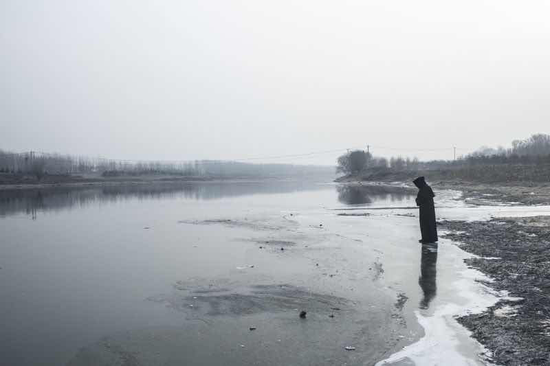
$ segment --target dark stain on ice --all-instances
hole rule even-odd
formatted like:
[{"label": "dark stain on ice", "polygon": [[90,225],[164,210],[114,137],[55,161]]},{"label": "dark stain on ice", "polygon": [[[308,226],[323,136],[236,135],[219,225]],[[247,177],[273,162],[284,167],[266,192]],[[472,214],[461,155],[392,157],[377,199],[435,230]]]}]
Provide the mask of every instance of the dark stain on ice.
[{"label": "dark stain on ice", "polygon": [[275,240],[277,239],[270,240],[264,240],[258,239],[260,240],[253,240],[255,243],[260,244],[267,246],[280,247],[286,247],[295,246],[297,242],[286,240]]},{"label": "dark stain on ice", "polygon": [[374,269],[374,274],[373,281],[375,281],[379,279],[383,274],[384,273],[383,264],[377,259],[378,260],[374,263],[372,268]]},{"label": "dark stain on ice", "polygon": [[403,293],[399,293],[395,305],[396,309],[402,311],[405,305],[408,300],[408,297]]},{"label": "dark stain on ice", "polygon": [[191,288],[187,286],[175,285],[176,292],[168,295],[151,296],[147,300],[163,304],[170,308],[184,312],[188,315],[227,316],[238,316],[269,312],[280,312],[293,311],[297,309],[306,309],[313,314],[321,314],[325,316],[331,313],[333,308],[352,310],[352,305],[351,301],[341,297],[313,292],[305,288],[284,284],[279,285],[253,285],[248,287],[226,288]]},{"label": "dark stain on ice", "polygon": [[372,215],[369,213],[340,213],[336,215],[338,216],[351,217],[367,217]]},{"label": "dark stain on ice", "polygon": [[196,220],[181,220],[177,222],[180,224],[203,225],[223,225],[232,228],[241,228],[259,231],[280,230],[286,228],[291,224],[297,225],[295,221],[280,219],[279,221],[271,219],[267,220],[258,219],[250,220],[246,218],[242,219],[218,219]]}]

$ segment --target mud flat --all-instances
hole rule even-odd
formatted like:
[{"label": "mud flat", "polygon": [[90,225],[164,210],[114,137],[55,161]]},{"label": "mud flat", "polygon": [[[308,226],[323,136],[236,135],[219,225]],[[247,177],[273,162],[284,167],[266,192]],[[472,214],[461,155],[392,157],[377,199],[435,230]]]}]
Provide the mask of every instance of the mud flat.
[{"label": "mud flat", "polygon": [[463,199],[470,204],[479,205],[497,205],[501,204],[532,205],[546,205],[550,204],[550,186],[546,184],[524,182],[520,183],[497,183],[493,184],[468,182],[462,181],[434,181],[433,186],[437,190],[445,189],[460,190],[463,194]]},{"label": "mud flat", "polygon": [[472,336],[487,347],[492,352],[492,359],[495,363],[505,365],[550,365],[550,216],[537,216],[526,218],[502,218],[485,221],[442,221],[439,226],[449,232],[443,236],[458,243],[461,248],[477,256],[466,260],[467,264],[489,276],[493,281],[486,281],[485,285],[498,291],[505,291],[510,295],[481,313],[459,317],[458,321],[472,332]]}]

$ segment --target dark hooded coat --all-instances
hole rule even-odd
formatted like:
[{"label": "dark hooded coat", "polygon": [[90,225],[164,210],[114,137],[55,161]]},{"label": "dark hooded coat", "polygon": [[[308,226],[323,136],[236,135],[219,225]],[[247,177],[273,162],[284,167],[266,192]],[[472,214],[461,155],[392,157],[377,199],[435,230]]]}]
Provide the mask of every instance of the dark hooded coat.
[{"label": "dark hooded coat", "polygon": [[424,177],[419,177],[413,181],[413,182],[419,190],[416,200],[416,203],[420,210],[420,225],[422,240],[425,243],[434,243],[438,241],[435,212],[434,203],[433,199],[435,196],[432,189],[425,181]]}]

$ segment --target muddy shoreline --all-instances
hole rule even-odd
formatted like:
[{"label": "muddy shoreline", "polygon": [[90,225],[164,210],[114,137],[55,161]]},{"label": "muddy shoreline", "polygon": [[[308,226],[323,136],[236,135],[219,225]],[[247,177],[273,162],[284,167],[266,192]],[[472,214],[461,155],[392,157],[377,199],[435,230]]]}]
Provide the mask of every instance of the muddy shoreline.
[{"label": "muddy shoreline", "polygon": [[[546,216],[530,217],[502,218],[485,221],[443,221],[439,223],[440,228],[448,232],[441,236],[450,239],[458,244],[460,248],[480,257],[465,260],[467,265],[489,276],[494,281],[483,284],[508,296],[482,313],[463,316],[458,318],[458,322],[472,332],[472,336],[490,350],[492,362],[504,365],[550,365],[550,269],[550,218]],[[550,186],[525,183],[521,185],[509,184],[496,185],[465,183],[438,182],[433,185],[438,189],[456,189],[462,191],[465,202],[475,205],[548,205],[550,201]]]},{"label": "muddy shoreline", "polygon": [[448,181],[436,181],[431,185],[436,189],[449,189],[458,190],[463,193],[463,199],[468,203],[476,205],[493,205],[497,204],[516,205],[546,205],[550,204],[550,186],[545,184],[528,183],[516,184],[511,183],[509,184],[504,183],[500,184],[488,184],[465,182],[458,181],[454,182]]},{"label": "muddy shoreline", "polygon": [[492,289],[509,294],[496,304],[480,314],[467,315],[456,319],[472,332],[473,337],[488,348],[492,354],[492,360],[498,364],[507,365],[550,365],[550,295],[550,260],[548,256],[550,249],[550,218],[538,216],[529,218],[508,218],[469,222],[461,221],[442,221],[440,227],[448,232],[442,236],[454,241],[464,250],[479,256],[464,261],[470,266],[486,274],[495,281],[483,283]]}]

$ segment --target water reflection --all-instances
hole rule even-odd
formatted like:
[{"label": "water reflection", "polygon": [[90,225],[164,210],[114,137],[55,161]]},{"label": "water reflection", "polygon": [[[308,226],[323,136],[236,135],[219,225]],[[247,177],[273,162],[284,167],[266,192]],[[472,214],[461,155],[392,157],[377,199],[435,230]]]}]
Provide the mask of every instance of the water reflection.
[{"label": "water reflection", "polygon": [[423,292],[423,297],[420,303],[420,309],[428,309],[431,301],[435,298],[437,290],[436,281],[436,269],[438,250],[437,243],[422,244],[421,267],[421,275],[419,279],[419,284]]},{"label": "water reflection", "polygon": [[0,217],[24,213],[36,219],[38,213],[43,212],[58,211],[71,208],[81,208],[92,204],[114,202],[133,199],[171,199],[180,198],[192,200],[212,200],[225,198],[259,194],[275,194],[327,189],[333,189],[333,186],[306,182],[279,181],[277,182],[233,182],[229,183],[215,182],[183,183],[171,183],[120,185],[115,186],[70,188],[62,187],[39,189],[7,190],[0,190]]},{"label": "water reflection", "polygon": [[402,201],[406,199],[410,199],[415,194],[414,190],[405,187],[374,185],[342,185],[337,187],[339,201],[344,204],[351,205],[368,205],[377,200],[381,200]]}]

